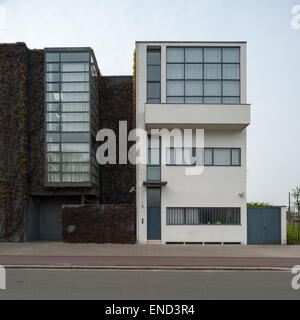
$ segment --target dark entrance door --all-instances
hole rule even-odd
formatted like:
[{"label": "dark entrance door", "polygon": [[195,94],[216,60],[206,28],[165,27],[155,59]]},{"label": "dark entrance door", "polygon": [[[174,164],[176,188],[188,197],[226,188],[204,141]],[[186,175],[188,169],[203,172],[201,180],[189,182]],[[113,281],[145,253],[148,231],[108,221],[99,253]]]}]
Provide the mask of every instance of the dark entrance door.
[{"label": "dark entrance door", "polygon": [[247,213],[248,231],[248,244],[281,244],[281,208],[249,208]]},{"label": "dark entrance door", "polygon": [[161,240],[161,189],[159,188],[148,188],[147,191],[147,239],[150,240]]}]

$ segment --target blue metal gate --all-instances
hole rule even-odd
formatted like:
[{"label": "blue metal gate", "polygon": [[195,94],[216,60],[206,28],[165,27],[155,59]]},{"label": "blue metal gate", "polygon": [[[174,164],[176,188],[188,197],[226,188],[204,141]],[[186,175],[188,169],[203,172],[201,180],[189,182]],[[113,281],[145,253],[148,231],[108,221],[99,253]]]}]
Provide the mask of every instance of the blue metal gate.
[{"label": "blue metal gate", "polygon": [[249,208],[247,214],[248,244],[281,244],[281,208]]}]

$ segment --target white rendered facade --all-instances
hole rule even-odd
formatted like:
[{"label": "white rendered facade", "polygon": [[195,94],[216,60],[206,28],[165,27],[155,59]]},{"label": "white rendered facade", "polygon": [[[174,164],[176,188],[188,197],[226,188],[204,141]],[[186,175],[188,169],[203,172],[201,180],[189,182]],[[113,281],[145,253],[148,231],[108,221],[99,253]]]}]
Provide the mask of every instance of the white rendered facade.
[{"label": "white rendered facade", "polygon": [[[144,244],[151,240],[157,240],[162,243],[247,243],[247,204],[246,177],[247,127],[250,123],[250,107],[247,103],[246,86],[246,43],[242,42],[235,43],[231,42],[217,43],[203,42],[196,43],[154,42],[137,42],[136,47],[136,114],[137,128],[145,129],[150,133],[151,129],[204,129],[204,147],[208,149],[207,154],[211,153],[218,157],[220,149],[225,155],[231,153],[231,165],[210,165],[204,166],[203,174],[192,176],[186,175],[187,166],[179,165],[161,164],[161,184],[157,181],[149,181],[147,172],[147,165],[137,164],[137,235],[138,243]],[[234,88],[229,86],[238,84],[230,80],[225,85],[221,81],[224,77],[225,68],[235,68],[234,64],[223,65],[227,52],[226,48],[233,48],[239,52],[239,98],[230,98],[222,96],[227,90],[234,92]],[[160,224],[161,236],[157,238],[150,237],[148,224],[149,216],[147,190],[154,187],[161,189],[160,210]],[[152,50],[160,51],[160,102],[149,98],[149,74],[149,58],[147,63],[148,52]],[[167,57],[167,50],[184,48],[184,59],[186,64],[174,62],[171,66]],[[190,48],[196,49],[203,52],[202,62],[193,64],[186,61]],[[234,224],[225,224],[221,221],[232,221],[220,216],[229,209],[234,208]],[[211,50],[212,54],[220,50],[222,56],[220,62],[204,62],[209,59],[210,48],[218,50]],[[210,209],[215,210],[218,218],[204,222],[202,215]],[[179,212],[180,220],[183,216],[183,212],[187,212],[183,223],[175,224],[170,223],[175,212]],[[194,70],[186,71],[194,67],[202,70],[194,82],[188,80],[189,74],[195,74]],[[215,94],[221,85],[222,97],[218,98],[206,97],[206,91]],[[179,92],[184,81],[184,97],[170,97],[170,93],[177,95],[176,89]],[[195,88],[199,93],[199,97],[190,97],[185,95]],[[240,150],[240,163],[234,163],[233,159],[236,155],[236,150]],[[169,78],[173,68],[179,79],[173,80]],[[162,146],[160,151],[162,159],[169,151]],[[187,216],[191,218],[194,211],[196,220],[186,222]],[[185,71],[184,79],[180,80],[181,67]],[[204,80],[210,74],[216,78]],[[219,80],[218,75],[219,67],[222,73]],[[202,103],[195,103],[197,98]],[[183,50],[178,50],[179,56]],[[159,66],[153,66],[154,71]]]}]

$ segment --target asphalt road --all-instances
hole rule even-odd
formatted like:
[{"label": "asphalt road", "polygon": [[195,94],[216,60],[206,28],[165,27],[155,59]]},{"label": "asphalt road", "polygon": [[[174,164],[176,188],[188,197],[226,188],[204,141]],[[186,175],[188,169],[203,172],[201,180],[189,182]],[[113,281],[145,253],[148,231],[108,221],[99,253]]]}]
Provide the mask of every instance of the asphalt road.
[{"label": "asphalt road", "polygon": [[51,299],[66,300],[83,300],[87,299],[100,300],[176,300],[239,299],[293,299],[300,300],[300,291],[293,290],[291,286],[292,274],[287,272],[204,272],[194,271],[190,272],[154,271],[111,271],[37,270],[7,270],[7,291],[0,291],[0,300],[47,300]]}]

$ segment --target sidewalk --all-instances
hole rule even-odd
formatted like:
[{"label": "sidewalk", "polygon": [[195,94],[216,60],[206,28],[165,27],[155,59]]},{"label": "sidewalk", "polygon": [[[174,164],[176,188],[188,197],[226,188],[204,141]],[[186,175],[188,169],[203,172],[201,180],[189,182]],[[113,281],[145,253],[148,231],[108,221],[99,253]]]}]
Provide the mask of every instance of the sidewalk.
[{"label": "sidewalk", "polygon": [[0,264],[9,267],[56,268],[134,268],[215,268],[263,268],[267,269],[278,268],[291,268],[296,265],[300,265],[300,246],[202,246],[198,245],[186,246],[170,246],[154,245],[150,246],[142,245],[125,245],[65,244],[57,242],[33,242],[20,244],[4,243],[0,243]]}]

